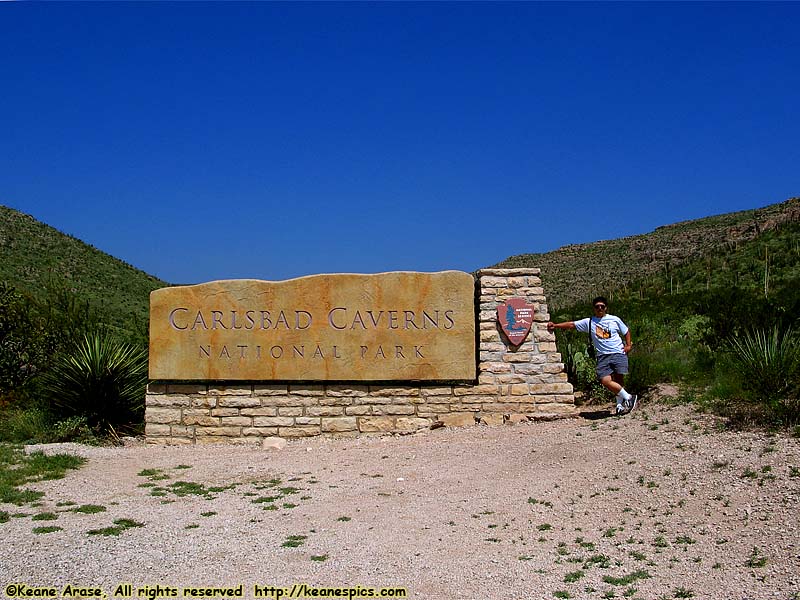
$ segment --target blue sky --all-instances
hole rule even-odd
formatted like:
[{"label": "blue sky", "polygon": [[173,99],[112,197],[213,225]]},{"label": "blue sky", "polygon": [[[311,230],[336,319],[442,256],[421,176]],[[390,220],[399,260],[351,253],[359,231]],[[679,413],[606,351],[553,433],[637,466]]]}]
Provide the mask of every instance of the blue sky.
[{"label": "blue sky", "polygon": [[0,4],[0,204],[16,208],[169,282],[188,283],[227,278],[284,279],[313,273],[459,269],[471,271],[519,253],[548,251],[567,244],[640,234],[667,223],[762,206],[800,195],[800,3],[130,3]]}]

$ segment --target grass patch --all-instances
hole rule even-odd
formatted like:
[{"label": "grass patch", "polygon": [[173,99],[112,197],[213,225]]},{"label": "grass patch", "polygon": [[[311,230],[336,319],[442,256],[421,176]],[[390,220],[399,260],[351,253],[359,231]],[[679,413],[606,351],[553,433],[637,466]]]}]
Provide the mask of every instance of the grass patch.
[{"label": "grass patch", "polygon": [[263,496],[256,498],[251,501],[253,503],[273,503],[278,500],[282,498],[282,496]]},{"label": "grass patch", "polygon": [[552,508],[553,506],[552,502],[547,501],[543,501],[536,499],[532,497],[529,497],[527,501],[530,504],[534,505],[541,504],[546,507],[548,508]]},{"label": "grass patch", "polygon": [[586,550],[593,551],[595,550],[596,546],[593,542],[589,542],[585,541],[583,537],[579,537],[574,541],[580,547]]},{"label": "grass patch", "polygon": [[581,570],[571,572],[567,573],[564,577],[564,583],[573,583],[579,580],[585,576],[585,571]]},{"label": "grass patch", "polygon": [[35,534],[44,534],[51,533],[62,530],[62,528],[57,526],[43,526],[34,528],[33,528],[32,532]]},{"label": "grass patch", "polygon": [[310,557],[311,561],[318,562],[323,562],[329,559],[327,554],[324,555],[313,555]]},{"label": "grass patch", "polygon": [[603,582],[615,586],[629,586],[640,579],[647,579],[651,577],[648,571],[640,570],[621,577],[616,577],[607,575],[602,578]]},{"label": "grass patch", "polygon": [[269,488],[274,488],[281,484],[282,480],[279,478],[273,478],[262,483],[254,483],[255,489],[261,490]]},{"label": "grass patch", "polygon": [[632,551],[629,551],[629,555],[633,558],[638,561],[642,561],[646,560],[646,555],[640,552],[634,550],[630,550]]},{"label": "grass patch", "polygon": [[761,568],[767,565],[767,558],[761,554],[759,548],[753,547],[751,554],[746,563],[746,566],[753,568]]},{"label": "grass patch", "polygon": [[[254,488],[258,490],[269,489],[274,493],[270,495],[260,496],[250,501],[253,503],[257,503],[265,504],[264,510],[276,510],[279,508],[274,504],[290,495],[301,493],[301,488],[294,487],[290,486],[278,487],[282,482],[280,478],[274,478],[262,484],[254,484]],[[286,502],[281,505],[285,509],[297,508],[298,504]],[[306,500],[311,499],[311,496],[301,496],[300,500]],[[288,481],[297,481],[303,479],[299,477],[294,477]],[[209,491],[215,491],[213,488]]]},{"label": "grass patch", "polygon": [[91,504],[85,504],[72,509],[70,511],[83,514],[94,514],[107,511],[106,507],[101,505]]},{"label": "grass patch", "polygon": [[611,564],[611,560],[607,555],[601,554],[589,556],[584,562],[584,569],[587,569],[593,566],[596,566],[600,568],[610,568]]},{"label": "grass patch", "polygon": [[211,499],[212,497],[210,491],[202,484],[184,481],[176,481],[169,485],[167,489],[179,497],[184,497],[188,495],[196,495]]},{"label": "grass patch", "polygon": [[55,520],[59,517],[57,514],[50,512],[44,512],[36,514],[31,519],[35,521],[46,520]]},{"label": "grass patch", "polygon": [[606,538],[610,538],[615,536],[618,531],[621,531],[621,528],[611,527],[610,527],[603,532],[602,537]]},{"label": "grass patch", "polygon": [[90,535],[118,536],[123,532],[128,529],[136,527],[143,527],[144,524],[131,519],[123,518],[114,521],[112,526],[100,529],[94,529],[87,532]]},{"label": "grass patch", "polygon": [[44,496],[43,492],[21,489],[23,485],[40,481],[62,479],[68,470],[80,468],[87,460],[83,458],[66,454],[46,455],[41,452],[25,454],[21,446],[6,444],[0,444],[0,503],[6,503],[18,506],[36,501]]},{"label": "grass patch", "polygon": [[171,477],[160,469],[148,468],[140,471],[137,475],[143,477],[147,477],[151,481],[158,481],[165,480]]},{"label": "grass patch", "polygon": [[[184,481],[176,481],[164,487],[157,486],[154,482],[170,478],[165,474],[160,469],[144,469],[137,474],[146,477],[151,481],[139,485],[138,487],[147,488],[151,488],[150,496],[161,497],[166,496],[169,491],[179,497],[184,497],[190,495],[196,495],[204,498],[210,500],[215,498],[214,494],[234,488],[236,484],[232,484],[227,486],[207,487],[199,483]],[[184,465],[175,468],[192,468]]]},{"label": "grass patch", "polygon": [[147,477],[158,475],[161,473],[161,469],[144,469],[137,473],[138,476]]},{"label": "grass patch", "polygon": [[302,535],[291,535],[282,543],[282,547],[295,548],[300,546],[304,544],[308,536]]}]

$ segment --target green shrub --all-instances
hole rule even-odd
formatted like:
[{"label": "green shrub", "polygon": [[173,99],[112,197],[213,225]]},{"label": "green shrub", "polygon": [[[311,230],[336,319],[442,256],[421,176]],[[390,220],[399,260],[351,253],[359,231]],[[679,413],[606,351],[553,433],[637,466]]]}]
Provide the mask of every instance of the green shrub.
[{"label": "green shrub", "polygon": [[71,442],[92,443],[97,440],[88,424],[86,417],[82,416],[72,416],[55,423],[48,432],[49,442],[53,443],[58,442]]},{"label": "green shrub", "polygon": [[732,373],[740,383],[748,399],[760,405],[771,419],[788,424],[800,420],[800,403],[798,403],[797,394],[800,383],[800,340],[791,328],[783,330],[776,326],[770,330],[762,329],[753,329],[731,337],[729,341],[730,361],[734,368]]},{"label": "green shrub", "polygon": [[44,385],[56,414],[64,418],[83,417],[89,427],[103,431],[112,431],[119,426],[141,421],[144,407],[144,398],[148,375],[147,370],[147,353],[144,349],[120,342],[110,337],[98,333],[87,335],[71,352],[60,355],[45,376]]},{"label": "green shrub", "polygon": [[0,441],[19,443],[45,443],[50,441],[48,433],[52,425],[52,415],[47,411],[38,407],[33,407],[22,409],[10,409],[0,412]]},{"label": "green shrub", "polygon": [[655,373],[653,355],[637,351],[629,356],[629,373],[625,379],[625,389],[631,393],[641,394],[656,383],[658,383]]},{"label": "green shrub", "polygon": [[727,400],[744,397],[745,393],[742,384],[742,379],[738,374],[739,367],[735,362],[731,354],[719,351],[715,353],[714,361],[710,376],[704,387],[699,391],[699,395],[708,402],[719,405],[723,399]]},{"label": "green shrub", "polygon": [[96,438],[84,417],[75,416],[56,422],[51,412],[43,408],[34,406],[30,408],[11,408],[0,412],[0,442],[25,443],[46,443],[69,442],[92,443],[96,442]]},{"label": "green shrub", "polygon": [[781,332],[776,325],[771,331],[763,330],[751,330],[731,338],[729,342],[735,360],[743,370],[745,387],[761,395],[768,400],[777,399],[790,390],[796,380],[800,363],[800,341],[790,328]]},{"label": "green shrub", "polygon": [[37,372],[46,353],[43,342],[43,333],[29,303],[12,286],[0,281],[0,400],[11,392],[19,388]]},{"label": "green shrub", "polygon": [[691,342],[699,342],[707,338],[711,332],[711,320],[708,316],[693,314],[683,320],[677,330],[679,338]]},{"label": "green shrub", "polygon": [[36,409],[41,403],[42,391],[41,384],[42,376],[51,368],[54,358],[71,347],[88,332],[96,330],[99,326],[98,318],[86,302],[76,297],[74,293],[61,285],[49,284],[46,293],[38,297],[28,295],[3,282],[0,282],[0,408],[9,407],[23,410]]}]

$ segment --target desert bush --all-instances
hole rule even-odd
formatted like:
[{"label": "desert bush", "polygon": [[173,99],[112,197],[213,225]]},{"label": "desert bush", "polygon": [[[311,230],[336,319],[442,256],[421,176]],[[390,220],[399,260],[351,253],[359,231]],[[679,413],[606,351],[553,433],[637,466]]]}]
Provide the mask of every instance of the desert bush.
[{"label": "desert bush", "polygon": [[730,337],[729,344],[731,361],[734,368],[732,375],[740,381],[750,400],[763,406],[772,418],[788,424],[800,420],[800,405],[797,400],[797,393],[800,386],[800,337],[791,329],[782,330],[777,325],[769,329],[752,329]]},{"label": "desert bush", "polygon": [[768,400],[773,400],[781,397],[791,389],[797,378],[800,365],[800,341],[795,333],[790,329],[782,331],[776,326],[770,330],[754,329],[731,337],[729,342],[735,363],[741,368],[745,388],[760,395]]},{"label": "desert bush", "polygon": [[61,352],[72,348],[76,342],[88,334],[98,331],[101,325],[98,315],[86,299],[78,297],[73,291],[55,282],[48,282],[45,294],[34,301],[34,309],[43,329],[46,333],[45,339],[48,351],[51,357],[57,356]]},{"label": "desert bush", "polygon": [[46,357],[45,345],[43,344],[44,332],[25,298],[14,287],[0,281],[0,397],[10,398],[12,392],[20,388],[39,371]]},{"label": "desert bush", "polygon": [[46,409],[36,406],[25,408],[9,408],[0,412],[0,441],[18,443],[45,443],[51,441],[47,435],[52,425],[52,416]]},{"label": "desert bush", "polygon": [[93,432],[89,426],[86,417],[82,416],[73,416],[54,423],[48,431],[48,442],[54,443],[59,442],[68,442],[95,443],[97,440]]},{"label": "desert bush", "polygon": [[97,438],[84,417],[74,416],[57,422],[51,411],[45,407],[37,406],[30,406],[25,408],[7,408],[0,412],[0,442],[21,443],[46,443],[69,442],[92,443],[97,442]]},{"label": "desert bush", "polygon": [[96,316],[86,302],[77,298],[62,286],[50,285],[46,294],[40,298],[31,297],[4,282],[0,282],[0,407],[31,408],[36,404],[41,396],[38,379],[52,366],[53,359],[89,332],[97,330],[99,326]]},{"label": "desert bush", "polygon": [[576,368],[576,375],[573,385],[575,389],[583,392],[587,402],[598,402],[602,403],[610,401],[614,395],[604,388],[597,378],[596,373],[596,360],[589,356],[585,346],[575,354]]},{"label": "desert bush", "polygon": [[625,379],[625,388],[628,392],[640,395],[660,381],[656,376],[653,361],[653,355],[643,352],[637,351],[629,354],[629,373]]},{"label": "desert bush", "polygon": [[144,406],[144,398],[147,381],[147,353],[145,349],[127,344],[102,333],[87,334],[73,350],[59,356],[44,378],[44,387],[56,415],[61,418],[83,417],[90,428],[106,432],[141,420]]}]

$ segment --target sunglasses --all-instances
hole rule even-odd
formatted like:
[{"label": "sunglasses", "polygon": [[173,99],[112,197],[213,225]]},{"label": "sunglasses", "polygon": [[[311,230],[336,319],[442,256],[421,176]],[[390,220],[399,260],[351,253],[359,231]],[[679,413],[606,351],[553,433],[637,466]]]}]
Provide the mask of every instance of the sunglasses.
[{"label": "sunglasses", "polygon": [[605,309],[606,307],[606,305],[604,304],[596,304],[595,306],[594,304],[594,309]]}]

